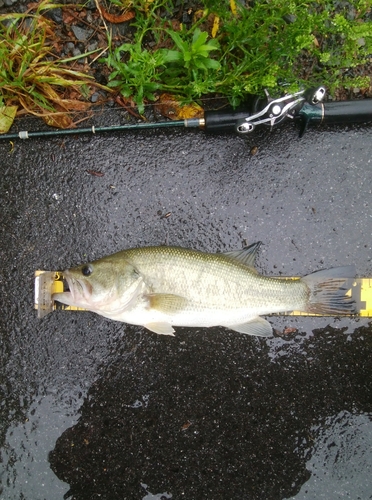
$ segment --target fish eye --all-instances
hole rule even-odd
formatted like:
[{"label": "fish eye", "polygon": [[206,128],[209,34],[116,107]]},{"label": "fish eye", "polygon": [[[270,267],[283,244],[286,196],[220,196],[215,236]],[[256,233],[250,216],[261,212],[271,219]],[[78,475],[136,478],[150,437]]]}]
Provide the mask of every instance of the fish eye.
[{"label": "fish eye", "polygon": [[86,276],[90,276],[92,274],[93,270],[92,266],[89,264],[87,264],[83,266],[81,270],[83,275]]}]

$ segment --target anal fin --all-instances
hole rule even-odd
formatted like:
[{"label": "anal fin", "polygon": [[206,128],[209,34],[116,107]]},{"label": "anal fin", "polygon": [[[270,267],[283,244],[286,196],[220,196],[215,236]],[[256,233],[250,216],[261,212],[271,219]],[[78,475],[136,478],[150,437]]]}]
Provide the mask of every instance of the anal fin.
[{"label": "anal fin", "polygon": [[147,329],[153,332],[158,334],[165,335],[174,336],[175,331],[170,323],[164,322],[151,322],[153,323],[148,323],[144,325]]},{"label": "anal fin", "polygon": [[273,334],[272,327],[268,321],[262,318],[257,316],[257,317],[247,322],[242,324],[230,325],[223,325],[230,329],[236,331],[240,333],[259,336],[264,337],[270,336]]}]

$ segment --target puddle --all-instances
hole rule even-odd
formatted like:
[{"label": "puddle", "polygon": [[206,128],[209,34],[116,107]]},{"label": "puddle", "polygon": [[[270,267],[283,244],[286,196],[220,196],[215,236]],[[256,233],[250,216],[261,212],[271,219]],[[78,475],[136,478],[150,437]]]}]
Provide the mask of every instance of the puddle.
[{"label": "puddle", "polygon": [[77,423],[78,415],[71,415],[71,408],[63,407],[52,395],[39,397],[31,403],[23,421],[10,426],[5,437],[5,442],[0,454],[0,487],[1,497],[8,500],[31,499],[49,499],[52,491],[54,498],[62,499],[64,494],[69,490],[69,486],[51,472],[48,456],[61,432]]},{"label": "puddle", "polygon": [[311,457],[306,464],[306,468],[311,472],[311,477],[302,487],[299,493],[290,500],[311,500],[315,498],[327,500],[341,500],[345,499],[360,500],[366,500],[372,498],[372,414],[360,414],[354,415],[346,411],[342,411],[336,415],[328,418],[318,426],[313,427],[311,431],[316,438],[312,448]]},{"label": "puddle", "polygon": [[[159,338],[136,327],[121,325],[87,313],[56,312],[39,321],[33,308],[33,274],[36,269],[61,269],[130,247],[165,243],[210,251],[232,251],[255,241],[264,241],[258,259],[259,270],[268,275],[304,275],[322,268],[355,263],[360,276],[372,276],[371,233],[371,126],[310,130],[300,142],[291,124],[272,131],[264,130],[243,139],[232,136],[209,136],[197,131],[147,132],[24,142],[16,141],[11,155],[9,144],[0,143],[1,192],[0,259],[3,265],[0,280],[3,313],[0,319],[0,431],[2,496],[8,500],[51,498],[61,500],[68,489],[76,489],[76,500],[90,500],[101,491],[110,499],[127,497],[131,500],[186,497],[222,499],[249,496],[254,500],[291,497],[296,494],[319,498],[336,486],[363,496],[370,477],[370,432],[371,328],[366,321],[322,319],[274,319],[274,326],[298,327],[299,333],[287,339],[261,340],[221,330],[178,329],[174,339]],[[302,452],[311,448],[314,456],[305,458]],[[257,156],[250,153],[252,145],[259,147]],[[104,176],[89,175],[88,171],[100,171]],[[315,445],[309,437],[318,432]],[[312,427],[326,421],[319,430]],[[110,119],[119,122],[119,114]]]}]

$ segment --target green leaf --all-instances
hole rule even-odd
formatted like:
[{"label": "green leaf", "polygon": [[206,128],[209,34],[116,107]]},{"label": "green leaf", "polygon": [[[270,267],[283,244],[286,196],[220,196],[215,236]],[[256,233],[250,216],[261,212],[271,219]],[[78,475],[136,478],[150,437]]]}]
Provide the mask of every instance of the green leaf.
[{"label": "green leaf", "polygon": [[170,30],[167,31],[167,32],[171,37],[174,42],[181,52],[183,52],[188,49],[188,44],[184,42],[178,33]]},{"label": "green leaf", "polygon": [[107,84],[108,87],[113,88],[121,86],[122,82],[123,84],[122,80],[110,80]]},{"label": "green leaf", "polygon": [[183,58],[181,52],[173,50],[169,50],[168,52],[167,50],[164,58],[164,62],[167,63],[178,62],[183,60]]},{"label": "green leaf", "polygon": [[212,59],[209,58],[205,60],[203,64],[208,69],[213,69],[217,70],[221,68],[221,65],[219,61]]},{"label": "green leaf", "polygon": [[196,28],[194,33],[192,41],[192,47],[194,51],[198,51],[198,50],[201,46],[205,44],[206,40],[207,40],[208,34],[207,32],[203,32],[198,28]]}]

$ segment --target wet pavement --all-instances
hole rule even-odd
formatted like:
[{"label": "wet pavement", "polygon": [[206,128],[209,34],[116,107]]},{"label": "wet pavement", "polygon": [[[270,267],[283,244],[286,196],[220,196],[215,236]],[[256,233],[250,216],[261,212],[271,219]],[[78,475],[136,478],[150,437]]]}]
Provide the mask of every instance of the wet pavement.
[{"label": "wet pavement", "polygon": [[[220,328],[206,329],[178,328],[175,338],[157,336],[141,328],[110,321],[88,312],[57,311],[39,321],[33,308],[33,274],[36,269],[61,269],[133,246],[172,244],[213,252],[233,250],[255,241],[263,241],[258,260],[259,271],[268,275],[304,275],[319,269],[355,263],[359,276],[372,276],[372,162],[370,152],[372,126],[313,128],[299,141],[294,125],[286,124],[272,131],[262,129],[245,139],[231,135],[209,136],[200,131],[174,130],[37,140],[0,144],[2,234],[0,247],[2,314],[0,320],[0,498],[5,499],[171,499],[255,500],[368,499],[372,498],[372,325],[367,319],[278,317],[269,318],[278,334],[288,328],[296,331],[266,339],[246,336]],[[96,125],[124,121],[123,115],[112,113],[100,116]],[[29,128],[40,125],[30,120]]]}]

